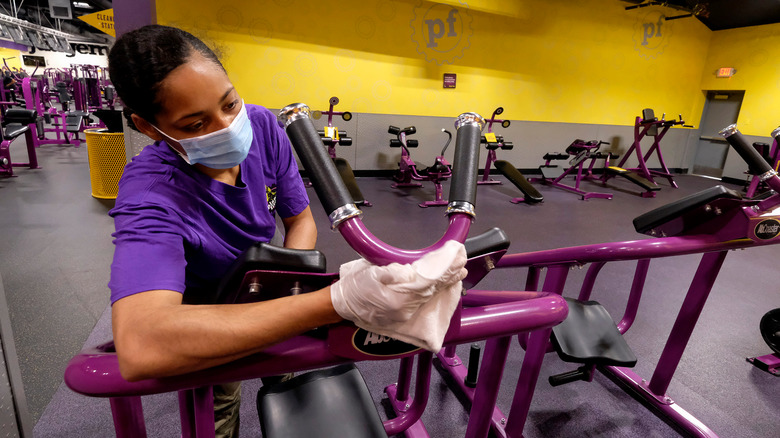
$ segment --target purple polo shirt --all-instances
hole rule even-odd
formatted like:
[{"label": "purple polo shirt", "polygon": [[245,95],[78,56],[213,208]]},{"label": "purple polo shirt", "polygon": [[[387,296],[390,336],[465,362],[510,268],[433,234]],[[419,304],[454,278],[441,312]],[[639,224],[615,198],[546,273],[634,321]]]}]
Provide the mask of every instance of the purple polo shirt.
[{"label": "purple polo shirt", "polygon": [[187,292],[188,297],[213,293],[225,272],[240,253],[257,241],[267,242],[273,237],[276,227],[275,212],[283,218],[299,215],[310,203],[296,165],[288,138],[270,111],[260,106],[246,105],[254,137],[248,156],[240,166],[240,184],[233,186],[216,181],[191,167],[162,141],[147,146],[124,169],[115,206],[108,214],[114,218],[116,230],[113,234],[115,249],[109,284],[112,303],[132,294],[159,289]]}]

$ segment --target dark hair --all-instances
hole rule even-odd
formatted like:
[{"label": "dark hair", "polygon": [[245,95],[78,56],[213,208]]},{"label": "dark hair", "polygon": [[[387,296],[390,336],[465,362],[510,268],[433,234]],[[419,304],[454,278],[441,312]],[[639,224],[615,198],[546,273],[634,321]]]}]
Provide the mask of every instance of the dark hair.
[{"label": "dark hair", "polygon": [[158,25],[147,25],[124,34],[118,38],[108,54],[108,68],[111,81],[125,106],[124,113],[130,127],[137,130],[130,116],[134,113],[153,124],[161,106],[158,97],[161,83],[173,70],[187,62],[194,53],[198,53],[224,69],[216,54],[202,41],[186,31],[173,27]]}]

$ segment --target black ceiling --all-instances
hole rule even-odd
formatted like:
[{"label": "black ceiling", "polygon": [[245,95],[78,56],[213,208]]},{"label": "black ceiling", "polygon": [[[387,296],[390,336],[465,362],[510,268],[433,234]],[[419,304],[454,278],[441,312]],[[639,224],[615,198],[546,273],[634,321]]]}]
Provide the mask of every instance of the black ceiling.
[{"label": "black ceiling", "polygon": [[659,5],[673,9],[672,17],[692,14],[710,29],[714,31],[719,30],[738,28],[768,24],[780,23],[780,0],[746,0],[742,1],[730,0],[680,0],[658,1],[636,0],[620,0],[629,8],[634,8],[655,5]]},{"label": "black ceiling", "polygon": [[110,41],[111,37],[79,19],[80,16],[94,13],[103,10],[112,8],[112,0],[80,0],[71,2],[72,19],[63,19],[59,21],[50,17],[48,0],[0,0],[0,14],[14,17],[13,10],[18,10],[15,17],[41,26],[60,30],[92,41],[106,43]]}]

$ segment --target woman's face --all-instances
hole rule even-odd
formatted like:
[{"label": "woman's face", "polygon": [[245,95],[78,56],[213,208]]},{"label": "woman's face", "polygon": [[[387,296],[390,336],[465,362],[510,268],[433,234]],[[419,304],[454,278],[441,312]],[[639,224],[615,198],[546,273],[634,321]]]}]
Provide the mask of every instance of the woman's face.
[{"label": "woman's face", "polygon": [[[162,107],[156,118],[156,127],[174,139],[182,139],[196,137],[214,132],[229,126],[241,109],[242,101],[223,69],[212,61],[195,52],[186,63],[173,70],[161,83],[158,98]],[[157,140],[162,139],[149,135]]]}]

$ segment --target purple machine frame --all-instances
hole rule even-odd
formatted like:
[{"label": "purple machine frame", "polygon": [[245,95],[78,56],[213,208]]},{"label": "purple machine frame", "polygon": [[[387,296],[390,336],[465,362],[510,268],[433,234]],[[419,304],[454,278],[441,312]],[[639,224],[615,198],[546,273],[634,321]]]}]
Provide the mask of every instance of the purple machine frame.
[{"label": "purple machine frame", "polygon": [[[645,380],[628,368],[608,366],[598,369],[651,407],[653,411],[691,436],[713,437],[717,434],[674,402],[666,392],[729,249],[780,244],[780,178],[732,125],[721,133],[760,175],[762,180],[775,192],[762,200],[714,199],[653,226],[645,232],[659,238],[633,241],[614,242],[506,255],[501,250],[468,262],[469,275],[463,285],[469,289],[492,269],[527,268],[526,291],[489,291],[470,289],[457,309],[445,339],[445,348],[437,354],[444,371],[462,383],[466,368],[455,353],[455,346],[486,338],[484,359],[475,389],[460,383],[460,389],[473,402],[465,437],[485,437],[491,429],[496,436],[521,438],[544,354],[551,351],[549,340],[551,328],[565,318],[568,309],[561,296],[570,268],[590,264],[578,298],[588,300],[598,274],[607,262],[633,260],[638,261],[624,315],[616,327],[624,334],[634,321],[651,259],[698,253],[703,255],[651,379]],[[427,402],[432,354],[415,350],[380,358],[355,350],[350,341],[357,328],[347,323],[331,326],[326,340],[300,336],[274,346],[265,351],[219,367],[180,376],[129,383],[120,377],[116,355],[110,345],[85,350],[71,360],[65,374],[65,383],[76,392],[90,396],[110,398],[118,437],[146,437],[140,396],[179,390],[183,436],[214,436],[213,411],[210,385],[363,360],[402,358],[398,382],[385,388],[397,416],[384,422],[388,436],[403,432],[408,438],[429,436],[419,419]],[[367,230],[326,154],[308,116],[308,108],[299,104],[283,109],[287,131],[306,168],[311,170],[332,225],[358,253],[374,263],[409,262],[453,239],[464,241],[473,218],[478,154],[464,152],[470,147],[475,151],[483,121],[476,114],[465,114],[458,118],[458,136],[447,231],[438,242],[422,250],[404,250],[388,246]],[[505,416],[495,405],[511,339],[514,334],[526,351],[509,414]],[[411,391],[413,357],[419,357],[413,397]],[[241,288],[256,280],[257,272],[249,272]],[[309,274],[334,281],[336,274]],[[541,269],[548,269],[539,293]],[[265,272],[269,276],[291,273]]]},{"label": "purple machine frame", "polygon": [[[634,133],[634,141],[629,149],[624,155],[617,167],[622,168],[634,151],[638,161],[638,167],[625,169],[636,173],[641,177],[646,179],[652,183],[657,185],[653,177],[658,176],[667,179],[670,185],[675,188],[678,187],[664,161],[660,147],[660,142],[672,126],[679,125],[686,127],[691,127],[693,126],[685,125],[681,114],[678,120],[674,120],[666,121],[664,113],[659,121],[653,116],[645,118],[637,116],[635,120]],[[643,154],[641,148],[641,142],[644,137],[648,135],[651,130],[657,131],[654,136],[654,141],[647,153]],[[661,170],[652,170],[647,167],[647,161],[653,154],[655,152],[661,166]],[[655,193],[649,190],[642,193],[642,197],[655,197]],[[602,176],[602,182],[607,183],[608,179],[614,176],[606,172]],[[659,132],[657,128],[661,128]]]},{"label": "purple machine frame", "polygon": [[[567,149],[567,154],[560,154],[561,157],[570,158],[569,162],[570,166],[567,170],[554,178],[549,178],[545,176],[534,178],[528,178],[532,182],[539,182],[569,191],[580,195],[582,200],[586,200],[590,198],[612,199],[613,195],[610,193],[596,192],[587,192],[579,188],[582,180],[593,180],[597,179],[593,174],[593,170],[598,160],[604,160],[604,170],[609,164],[609,159],[617,157],[609,152],[599,152],[598,150],[601,145],[610,143],[596,140],[587,141],[576,139]],[[560,182],[572,173],[576,169],[577,171],[575,178],[575,185],[571,186]],[[553,160],[558,159],[558,154],[545,154],[545,164],[541,167],[553,167],[551,164]],[[569,151],[576,151],[570,154]]]},{"label": "purple machine frame", "polygon": [[[780,135],[780,126],[772,132],[771,136],[774,140],[768,155],[770,161],[770,166],[776,171],[780,170],[780,150],[777,139]],[[761,176],[756,174],[750,170],[747,173],[751,175],[746,195],[748,197],[752,197],[756,195],[762,185]]]},{"label": "purple machine frame", "polygon": [[[53,128],[46,128],[42,122],[31,126],[30,129],[33,133],[33,137],[36,147],[47,144],[73,145],[75,147],[80,147],[81,141],[77,133],[83,128],[79,126],[79,131],[69,132],[68,127],[67,113],[63,111],[59,111],[51,105],[48,109],[44,103],[43,86],[46,78],[39,80],[27,77],[22,80],[22,89],[27,108],[36,110],[40,117],[51,117],[54,119],[59,119]],[[55,134],[56,138],[46,138],[46,132],[51,132]],[[40,122],[44,121],[40,118]]]},{"label": "purple machine frame", "polygon": [[[352,145],[352,139],[348,137],[342,137],[341,132],[346,135],[346,131],[339,131],[338,128],[333,126],[333,116],[341,116],[344,121],[350,121],[353,116],[351,112],[345,111],[342,112],[334,111],[334,106],[339,103],[338,97],[334,96],[329,99],[329,107],[328,111],[312,111],[312,118],[318,119],[323,115],[327,115],[327,125],[322,131],[318,132],[328,149],[329,157],[333,160],[339,160],[336,153],[336,145],[347,146]],[[351,180],[345,183],[354,185],[354,187],[349,189],[354,192],[353,195],[356,205],[361,206],[369,207],[373,205],[370,201],[366,200],[357,186],[351,167],[347,170],[349,176],[345,177]],[[342,159],[345,167],[349,165],[346,161]],[[307,187],[311,186],[312,182],[306,182]]]},{"label": "purple machine frame", "polygon": [[[409,437],[429,436],[419,419],[426,405],[433,354],[416,349],[379,358],[357,350],[351,342],[357,329],[351,324],[343,323],[329,328],[327,340],[300,336],[273,346],[262,352],[219,367],[175,377],[128,382],[121,377],[116,354],[111,344],[84,350],[70,361],[65,374],[65,382],[73,390],[84,395],[110,398],[117,437],[145,437],[146,433],[140,396],[178,390],[183,436],[214,437],[212,393],[211,385],[227,382],[313,369],[353,361],[403,358],[398,384],[386,389],[398,416],[384,422],[388,436],[403,432]],[[471,291],[456,312],[444,341],[445,345],[452,346],[487,339],[486,353],[491,358],[482,365],[474,396],[475,404],[470,416],[466,437],[485,437],[488,433],[511,338],[515,334],[529,332],[529,349],[523,362],[515,399],[506,423],[517,431],[508,436],[520,437],[552,327],[567,317],[567,306],[562,297],[545,292],[489,292]],[[359,254],[374,263],[385,264],[393,262],[408,263],[452,240],[465,241],[474,216],[479,138],[484,121],[478,114],[466,113],[458,117],[454,173],[448,206],[449,226],[439,241],[422,250],[405,250],[389,246],[370,233],[360,219],[360,212],[352,201],[310,120],[308,108],[300,103],[283,108],[280,118],[314,184],[332,225]],[[505,249],[468,262],[469,275],[463,285],[468,288],[490,271]],[[419,356],[414,398],[410,398],[410,384],[412,364],[415,356]],[[335,274],[311,274],[332,281],[336,279]],[[242,289],[250,276],[254,282],[259,272],[247,272]],[[290,273],[264,272],[271,277]],[[305,282],[307,274],[295,273]]]},{"label": "purple machine frame", "polygon": [[[492,114],[490,119],[484,120],[487,124],[487,130],[485,134],[486,140],[486,146],[488,151],[482,179],[477,182],[478,185],[485,185],[502,184],[502,181],[496,180],[490,178],[490,171],[493,165],[497,160],[496,149],[500,148],[508,150],[512,149],[513,145],[511,142],[497,141],[496,147],[491,147],[491,143],[487,137],[488,134],[494,134],[492,128],[494,123],[499,123],[504,128],[508,128],[512,122],[508,120],[496,119],[495,116],[503,113],[503,107],[498,107]],[[517,202],[523,202],[522,199]]]},{"label": "purple machine frame", "polygon": [[[624,334],[631,326],[636,316],[651,259],[701,253],[702,257],[652,376],[648,381],[628,368],[615,366],[603,366],[598,369],[629,393],[643,401],[655,414],[671,423],[691,437],[717,437],[716,433],[676,403],[666,392],[677,368],[728,251],[732,250],[780,243],[780,179],[777,174],[744,139],[733,124],[720,133],[757,172],[760,178],[775,192],[764,200],[716,199],[705,205],[700,205],[680,216],[655,226],[646,233],[660,238],[634,241],[613,242],[527,253],[506,255],[496,262],[497,269],[527,268],[526,290],[538,290],[542,268],[547,270],[541,289],[546,292],[562,294],[570,269],[590,265],[582,284],[578,300],[589,300],[598,274],[607,262],[636,260],[637,264],[624,315],[617,325],[619,331]],[[454,376],[457,382],[463,382],[465,367],[449,345],[438,356],[446,366],[444,370]],[[500,436],[509,436],[518,430],[503,427],[505,416],[495,407],[493,411],[493,430]],[[780,365],[780,358],[776,353],[751,360],[763,360],[766,366],[758,365],[762,369]],[[530,352],[535,352],[538,347],[521,335],[518,342]],[[473,397],[474,391],[461,383],[461,389],[467,397]],[[547,351],[552,351],[552,346],[546,345]]]},{"label": "purple machine frame", "polygon": [[[417,167],[417,165],[412,159],[409,151],[406,137],[408,128],[405,128],[396,133],[398,142],[401,148],[401,155],[399,163],[399,168],[394,178],[396,182],[390,186],[394,188],[405,188],[422,187],[422,183],[417,181],[430,181],[434,184],[435,192],[435,196],[433,201],[426,201],[417,205],[422,208],[434,206],[444,206],[449,205],[448,200],[443,199],[443,193],[442,182],[452,176],[452,166],[443,156],[449,142],[444,147],[440,155],[435,158],[436,164],[440,164],[445,170],[441,171],[436,171],[431,168],[427,169],[427,174],[421,174]],[[450,132],[443,129],[441,130],[446,133],[451,137]],[[390,141],[392,147],[396,140],[394,139]]]}]

